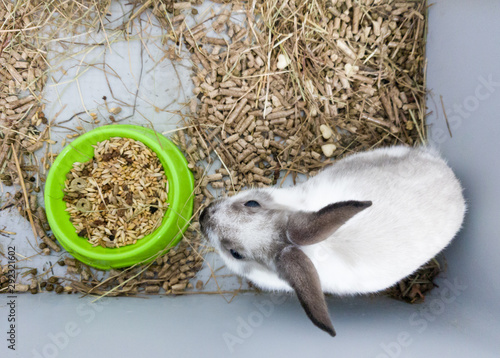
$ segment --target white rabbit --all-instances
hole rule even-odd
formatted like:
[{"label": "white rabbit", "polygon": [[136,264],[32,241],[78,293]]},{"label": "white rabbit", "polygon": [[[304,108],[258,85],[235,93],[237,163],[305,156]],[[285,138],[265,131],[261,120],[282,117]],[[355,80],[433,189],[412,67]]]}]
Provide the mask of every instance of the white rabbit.
[{"label": "white rabbit", "polygon": [[434,150],[424,147],[414,148],[395,146],[351,155],[326,168],[317,175],[302,184],[287,188],[252,189],[213,203],[201,213],[200,222],[202,231],[218,251],[229,268],[263,289],[287,291],[294,290],[310,319],[320,328],[334,336],[335,332],[331,323],[323,293],[344,294],[355,294],[375,292],[386,289],[412,273],[447,246],[461,227],[466,208],[460,183],[446,163]]}]

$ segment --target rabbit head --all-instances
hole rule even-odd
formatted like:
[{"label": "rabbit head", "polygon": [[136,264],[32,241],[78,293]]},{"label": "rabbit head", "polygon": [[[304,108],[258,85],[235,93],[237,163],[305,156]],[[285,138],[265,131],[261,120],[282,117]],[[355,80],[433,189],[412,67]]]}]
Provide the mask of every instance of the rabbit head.
[{"label": "rabbit head", "polygon": [[302,306],[313,323],[333,336],[335,332],[331,323],[318,274],[311,260],[299,247],[318,243],[328,238],[342,225],[353,216],[371,205],[371,202],[349,201],[331,204],[315,212],[306,212],[294,207],[280,203],[275,199],[278,189],[252,189],[212,203],[200,215],[201,230],[219,252],[228,267],[234,272],[251,280],[258,272],[260,277],[267,277],[271,282],[254,282],[261,286],[272,289],[294,289]]}]

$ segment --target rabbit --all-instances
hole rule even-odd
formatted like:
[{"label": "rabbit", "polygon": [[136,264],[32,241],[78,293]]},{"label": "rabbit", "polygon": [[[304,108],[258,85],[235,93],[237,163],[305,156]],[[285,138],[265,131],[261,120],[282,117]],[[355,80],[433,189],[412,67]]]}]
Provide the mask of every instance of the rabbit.
[{"label": "rabbit", "polygon": [[261,289],[277,291],[295,291],[302,306],[314,324],[332,336],[336,334],[329,316],[324,293],[343,295],[365,294],[384,290],[411,274],[445,248],[461,228],[466,209],[461,185],[452,171],[436,150],[426,147],[393,146],[350,155],[327,167],[310,179],[293,187],[249,189],[233,196],[215,201],[202,211],[200,218],[201,231],[219,253],[229,269],[246,278]]}]

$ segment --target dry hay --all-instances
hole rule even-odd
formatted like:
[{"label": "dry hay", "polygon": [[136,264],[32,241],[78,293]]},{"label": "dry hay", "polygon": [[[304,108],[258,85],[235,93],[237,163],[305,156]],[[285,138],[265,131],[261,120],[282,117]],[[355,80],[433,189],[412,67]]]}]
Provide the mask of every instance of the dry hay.
[{"label": "dry hay", "polygon": [[[371,0],[358,1],[344,0],[303,2],[299,1],[263,0],[242,4],[235,2],[193,27],[188,27],[185,20],[187,11],[198,13],[189,2],[157,1],[136,2],[127,23],[151,10],[167,33],[164,39],[165,57],[174,60],[180,56],[185,45],[191,54],[196,97],[187,104],[190,113],[180,113],[186,118],[185,125],[173,135],[176,142],[185,153],[196,178],[194,220],[181,245],[185,245],[186,264],[199,268],[201,261],[197,216],[213,197],[208,186],[230,196],[247,186],[266,186],[280,183],[291,174],[293,178],[299,173],[313,175],[324,166],[347,154],[380,146],[396,144],[414,145],[426,141],[425,112],[425,70],[426,4],[424,0],[398,2]],[[166,264],[172,271],[172,264],[159,257],[150,265],[112,272],[109,279],[95,279],[94,271],[78,263],[70,271],[80,274],[69,286],[80,292],[102,295],[128,295],[143,291],[149,293],[164,292],[156,288],[146,289],[141,280],[158,280],[158,274]],[[66,26],[77,26],[79,21],[100,27],[108,6],[106,2],[91,17],[86,11]],[[221,165],[212,176],[206,176],[206,163],[213,164],[220,161]],[[166,292],[181,292],[173,290],[169,280],[151,282],[157,287],[165,285]],[[23,202],[21,193],[15,201],[25,212],[28,201]],[[12,122],[6,126],[18,130],[16,126]],[[29,132],[31,140],[45,137],[35,137]],[[45,118],[39,113],[36,120]],[[44,164],[51,165],[49,157]]]},{"label": "dry hay", "polygon": [[[256,2],[254,10],[237,5],[219,12],[210,26],[202,23],[186,31],[181,18],[179,23],[172,22],[172,39],[183,39],[191,54],[195,98],[189,102],[191,116],[173,138],[186,154],[200,186],[195,189],[195,211],[200,212],[213,198],[207,186],[229,196],[246,187],[262,187],[280,183],[291,173],[294,179],[297,173],[313,175],[324,166],[347,154],[380,146],[399,144],[413,145],[425,142],[425,61],[426,1],[412,1],[397,3],[382,1],[349,1],[309,2],[272,0]],[[222,164],[213,175],[205,176],[205,161],[210,163],[219,158]],[[231,20],[237,11],[247,13],[243,23]],[[229,38],[208,35],[212,31],[228,34]]]},{"label": "dry hay", "polygon": [[443,268],[436,258],[434,258],[424,265],[414,273],[402,280],[392,287],[382,292],[384,294],[398,300],[404,301],[411,304],[424,302],[427,293],[437,286],[434,282],[434,280],[438,274],[445,270]]},{"label": "dry hay", "polygon": [[[1,76],[0,106],[2,147],[0,152],[1,164],[0,178],[4,186],[21,185],[21,190],[5,193],[0,211],[16,207],[21,215],[30,220],[35,238],[35,246],[30,243],[35,253],[27,258],[17,253],[15,258],[18,269],[23,272],[15,285],[9,285],[9,267],[4,261],[0,271],[1,293],[12,291],[37,293],[42,290],[49,291],[117,296],[160,292],[179,294],[190,286],[189,281],[201,267],[204,248],[199,245],[199,234],[191,229],[187,231],[181,244],[167,254],[169,247],[151,258],[152,262],[121,270],[114,270],[107,274],[89,267],[73,259],[62,257],[56,264],[39,271],[21,265],[36,255],[49,255],[52,251],[62,252],[50,231],[44,209],[38,205],[37,193],[41,193],[46,173],[57,155],[52,150],[51,130],[56,126],[71,131],[66,137],[70,140],[76,137],[82,128],[71,129],[60,125],[68,121],[56,123],[59,112],[49,122],[43,113],[44,105],[39,101],[52,65],[47,60],[47,54],[52,42],[56,41],[64,50],[71,50],[71,42],[65,37],[96,29],[105,29],[104,23],[111,1],[83,1],[56,2],[34,4],[30,1],[18,1],[0,10],[0,40]],[[130,11],[123,18],[122,32],[126,35],[129,24],[150,6],[151,2],[132,2]],[[58,264],[67,268],[65,277],[50,276],[53,266]],[[4,236],[17,234],[4,228],[0,232]],[[120,108],[110,108],[110,113],[117,114]],[[95,124],[99,123],[93,113],[89,113]],[[0,254],[10,260],[6,252]],[[20,281],[31,281],[28,285]]]}]

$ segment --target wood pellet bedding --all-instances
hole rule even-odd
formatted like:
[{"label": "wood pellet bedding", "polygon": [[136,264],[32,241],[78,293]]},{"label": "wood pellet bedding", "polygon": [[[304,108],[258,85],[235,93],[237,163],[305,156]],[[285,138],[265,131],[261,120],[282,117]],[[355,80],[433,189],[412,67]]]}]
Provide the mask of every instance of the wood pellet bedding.
[{"label": "wood pellet bedding", "polygon": [[[114,296],[128,296],[140,294],[180,294],[192,286],[189,282],[201,267],[206,247],[200,242],[198,215],[214,198],[213,193],[231,195],[248,186],[263,187],[282,183],[283,178],[301,173],[312,175],[333,161],[349,153],[385,145],[424,143],[427,137],[425,95],[425,49],[428,3],[424,0],[339,0],[314,2],[271,0],[249,2],[225,1],[225,6],[205,12],[194,8],[204,0],[153,1],[147,6],[140,0],[128,1],[132,8],[124,18],[124,25],[147,19],[162,29],[163,60],[170,59],[173,64],[190,52],[193,74],[194,96],[180,114],[187,122],[171,137],[184,153],[195,178],[194,213],[191,223],[178,247],[168,253],[161,252],[152,263],[110,272],[107,276],[65,255],[50,230],[43,208],[36,200],[43,190],[44,175],[55,159],[53,128],[73,125],[75,119],[95,125],[116,122],[122,109],[118,107],[107,108],[108,104],[103,96],[109,117],[86,110],[67,119],[58,114],[45,116],[45,106],[40,100],[49,75],[50,42],[65,40],[80,25],[112,34],[115,22],[101,22],[112,10],[111,1],[90,2],[83,8],[74,2],[64,6],[47,7],[41,2],[21,0],[0,11],[5,31],[0,36],[0,116],[2,127],[0,131],[0,180],[5,187],[16,186],[14,194],[6,193],[0,211],[14,207],[30,222],[37,245],[35,252],[45,256],[57,251],[63,254],[57,263],[67,268],[65,277],[46,281],[53,267],[34,273],[27,263],[25,282],[17,281],[15,290],[19,292],[49,291]],[[420,302],[432,286],[432,279],[440,269],[428,264],[389,291],[390,296],[410,302]],[[96,213],[77,213],[86,223],[78,232],[94,230],[93,224],[109,211]],[[117,245],[117,235],[109,227],[112,237],[104,228],[98,241],[102,245]],[[63,146],[85,131],[83,127],[78,126],[61,142]],[[206,165],[218,165],[224,164],[211,175],[207,175]],[[0,292],[6,292],[4,277],[0,270]],[[16,235],[11,228],[2,228],[1,235]],[[93,198],[106,197],[111,193],[102,189]],[[123,33],[126,40],[137,40],[134,34]],[[42,31],[56,31],[53,36],[42,36]],[[43,152],[40,162],[35,160],[35,153]],[[197,281],[196,289],[204,287],[203,282]],[[240,15],[246,15],[243,22],[236,21]],[[124,190],[119,184],[117,197]],[[67,18],[78,19],[68,25]],[[217,285],[220,294],[226,287]],[[67,52],[74,48],[68,42]],[[181,251],[184,257],[176,262]],[[196,24],[189,25],[192,16]]]},{"label": "wood pellet bedding", "polygon": [[69,214],[78,236],[87,238],[92,245],[112,248],[135,244],[138,240],[151,233],[160,226],[163,217],[168,207],[167,199],[168,195],[168,181],[165,175],[163,167],[155,152],[141,142],[128,138],[114,137],[94,145],[94,158],[86,163],[75,162],[65,181],[65,195],[63,199],[66,203]]}]

